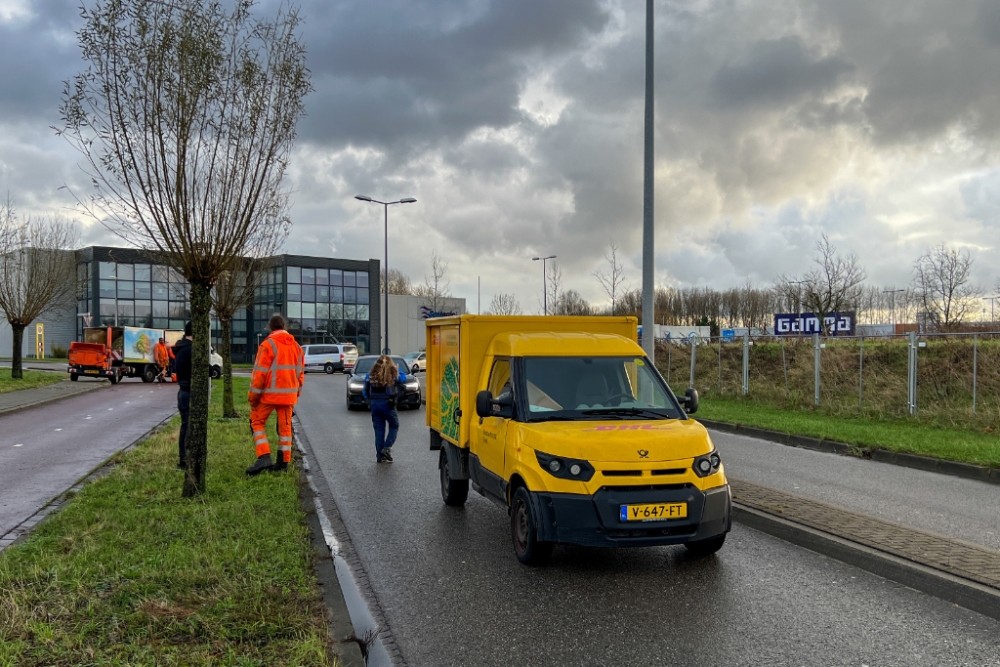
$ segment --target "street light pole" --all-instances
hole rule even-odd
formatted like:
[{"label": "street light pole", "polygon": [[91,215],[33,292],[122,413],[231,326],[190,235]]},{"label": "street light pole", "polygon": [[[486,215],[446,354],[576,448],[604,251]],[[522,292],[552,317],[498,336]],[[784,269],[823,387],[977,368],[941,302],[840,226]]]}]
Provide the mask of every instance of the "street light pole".
[{"label": "street light pole", "polygon": [[387,213],[389,205],[413,203],[417,201],[415,198],[403,198],[397,201],[385,202],[377,200],[367,196],[357,195],[355,199],[371,203],[381,204],[384,208],[385,257],[384,264],[384,287],[385,291],[384,302],[384,321],[385,330],[384,335],[385,345],[383,350],[383,354],[390,354],[389,337],[389,315],[388,311],[389,283],[388,248],[388,230]]},{"label": "street light pole", "polygon": [[893,334],[895,334],[896,319],[895,314],[895,294],[905,292],[905,289],[901,289],[889,290],[887,289],[882,292],[891,294],[891,306],[893,330]]},{"label": "street light pole", "polygon": [[645,87],[644,130],[644,177],[643,200],[643,253],[642,276],[642,325],[643,331],[642,346],[649,360],[655,360],[654,292],[655,288],[654,257],[654,76],[654,33],[653,0],[646,1]]},{"label": "street light pole", "polygon": [[1000,298],[1000,296],[992,296],[990,297],[983,297],[983,300],[988,300],[991,304],[990,312],[991,318],[991,324],[995,323],[994,308],[995,300]]},{"label": "street light pole", "polygon": [[547,315],[547,289],[546,266],[547,260],[557,258],[556,254],[544,257],[533,257],[532,261],[543,261],[543,311],[544,315]]}]

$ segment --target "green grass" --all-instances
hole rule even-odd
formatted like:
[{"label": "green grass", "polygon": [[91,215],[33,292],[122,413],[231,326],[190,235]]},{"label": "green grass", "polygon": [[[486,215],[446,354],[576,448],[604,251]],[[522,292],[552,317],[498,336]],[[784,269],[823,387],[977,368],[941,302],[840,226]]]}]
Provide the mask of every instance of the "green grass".
[{"label": "green grass", "polygon": [[696,417],[801,435],[833,440],[865,447],[880,448],[963,462],[1000,467],[1000,436],[989,427],[979,431],[942,425],[932,418],[900,418],[885,416],[840,416],[798,407],[781,408],[744,400],[714,397],[702,400]]},{"label": "green grass", "polygon": [[[178,419],[130,452],[117,457],[118,465],[109,476],[87,485],[63,510],[43,522],[27,542],[0,553],[0,666],[122,665],[263,666],[332,665],[325,612],[313,572],[308,530],[299,507],[297,477],[287,474],[247,478],[242,471],[254,458],[245,406],[241,420],[225,421],[218,417],[222,391],[216,386],[210,425],[207,494],[193,501],[181,498],[182,473],[175,469]],[[237,395],[246,390],[247,379],[235,379]]]},{"label": "green grass", "polygon": [[58,373],[42,371],[36,371],[22,370],[23,378],[17,379],[11,378],[11,368],[0,368],[0,394],[26,389],[32,389],[54,384],[67,379],[67,376],[63,373]]}]

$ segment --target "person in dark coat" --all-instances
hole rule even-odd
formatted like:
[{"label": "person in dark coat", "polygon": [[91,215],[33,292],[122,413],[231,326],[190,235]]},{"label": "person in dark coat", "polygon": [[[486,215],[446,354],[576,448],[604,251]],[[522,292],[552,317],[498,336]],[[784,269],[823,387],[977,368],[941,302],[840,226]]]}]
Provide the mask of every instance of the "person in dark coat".
[{"label": "person in dark coat", "polygon": [[178,386],[177,403],[181,418],[181,425],[178,442],[179,454],[178,469],[186,470],[186,441],[190,404],[190,392],[192,345],[192,325],[189,321],[185,326],[184,337],[173,346],[174,356],[174,369]]}]

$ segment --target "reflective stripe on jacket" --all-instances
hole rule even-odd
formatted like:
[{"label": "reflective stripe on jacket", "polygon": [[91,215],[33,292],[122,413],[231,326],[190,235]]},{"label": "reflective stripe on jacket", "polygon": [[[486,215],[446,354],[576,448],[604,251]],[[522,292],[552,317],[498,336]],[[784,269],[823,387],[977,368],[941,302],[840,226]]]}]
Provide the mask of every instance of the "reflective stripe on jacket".
[{"label": "reflective stripe on jacket", "polygon": [[248,399],[252,402],[258,401],[274,405],[295,405],[304,382],[304,357],[302,348],[298,345],[291,334],[282,329],[271,333],[261,344],[257,353]]}]

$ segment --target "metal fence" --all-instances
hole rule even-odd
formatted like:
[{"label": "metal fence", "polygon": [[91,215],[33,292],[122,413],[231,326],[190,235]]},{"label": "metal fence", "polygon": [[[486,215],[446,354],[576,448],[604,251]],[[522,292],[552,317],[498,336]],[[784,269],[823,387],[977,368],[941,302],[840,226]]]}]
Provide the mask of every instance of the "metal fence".
[{"label": "metal fence", "polygon": [[900,336],[802,337],[747,336],[728,340],[718,337],[699,339],[695,343],[657,343],[656,364],[675,392],[694,386],[704,398],[715,396],[743,396],[759,401],[785,405],[818,406],[842,412],[875,412],[896,415],[934,414],[994,423],[1000,419],[1000,332],[966,334],[909,334]]}]

